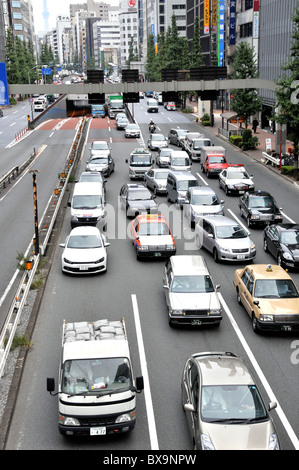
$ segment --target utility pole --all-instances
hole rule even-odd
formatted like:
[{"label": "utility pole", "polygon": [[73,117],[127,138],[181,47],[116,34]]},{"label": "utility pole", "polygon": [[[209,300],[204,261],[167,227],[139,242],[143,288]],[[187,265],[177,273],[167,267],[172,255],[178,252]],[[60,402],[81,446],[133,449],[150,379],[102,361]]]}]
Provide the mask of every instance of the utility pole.
[{"label": "utility pole", "polygon": [[28,172],[33,174],[33,193],[34,211],[35,231],[35,239],[34,243],[35,247],[35,255],[36,257],[39,253],[39,242],[38,223],[38,214],[37,197],[37,193],[36,174],[40,171],[38,170],[28,170],[30,171]]}]

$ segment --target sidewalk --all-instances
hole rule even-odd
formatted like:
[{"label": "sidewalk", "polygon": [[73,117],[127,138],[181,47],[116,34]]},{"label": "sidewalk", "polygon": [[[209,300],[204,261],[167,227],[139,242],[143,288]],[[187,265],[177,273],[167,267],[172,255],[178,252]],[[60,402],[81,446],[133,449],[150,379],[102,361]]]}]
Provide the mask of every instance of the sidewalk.
[{"label": "sidewalk", "polygon": [[[270,128],[262,129],[258,126],[256,134],[252,131],[252,134],[258,138],[259,144],[255,150],[247,150],[242,152],[251,158],[261,162],[262,163],[264,159],[262,152],[266,152],[266,139],[271,139],[271,148],[275,150],[275,135],[271,132]],[[230,143],[227,140],[222,138],[218,133],[218,128],[221,128],[222,126],[221,110],[214,110],[214,127],[208,127],[209,131],[219,138],[219,141],[223,140],[228,143]],[[267,164],[267,167],[283,177],[295,182],[295,178],[291,176],[281,175],[280,170],[273,166]],[[186,106],[191,108],[195,108],[197,106],[197,102],[190,102],[187,98]],[[285,150],[283,147],[282,152],[287,151],[288,147],[292,147],[293,143],[287,140]],[[237,125],[229,123],[228,126],[228,129],[237,129]],[[199,121],[198,124],[202,129],[203,134],[205,128]],[[252,125],[250,123],[247,128],[252,130]],[[227,126],[226,120],[224,122],[224,126]],[[231,144],[233,148],[237,148],[236,147]]]}]

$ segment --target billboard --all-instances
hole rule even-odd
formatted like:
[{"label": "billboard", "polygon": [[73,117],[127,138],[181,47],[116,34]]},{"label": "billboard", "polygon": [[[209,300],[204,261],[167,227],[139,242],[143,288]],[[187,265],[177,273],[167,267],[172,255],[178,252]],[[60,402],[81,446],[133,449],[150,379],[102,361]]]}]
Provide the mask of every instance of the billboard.
[{"label": "billboard", "polygon": [[9,105],[8,82],[7,81],[6,63],[4,62],[0,62],[0,105]]}]

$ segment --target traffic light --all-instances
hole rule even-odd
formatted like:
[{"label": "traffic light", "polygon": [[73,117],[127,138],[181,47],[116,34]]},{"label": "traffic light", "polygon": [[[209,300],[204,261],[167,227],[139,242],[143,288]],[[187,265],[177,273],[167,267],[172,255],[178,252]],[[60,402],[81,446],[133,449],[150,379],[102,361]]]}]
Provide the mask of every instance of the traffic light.
[{"label": "traffic light", "polygon": [[191,68],[190,71],[190,80],[194,81],[199,80],[213,80],[223,78],[227,78],[227,67],[211,66],[201,66],[203,67]]},{"label": "traffic light", "polygon": [[123,103],[139,103],[139,93],[125,93],[124,91],[123,96]]},{"label": "traffic light", "polygon": [[172,91],[173,92],[162,92],[162,100],[164,103],[167,102],[172,102],[170,101],[178,102],[179,94],[180,93],[176,92]]}]

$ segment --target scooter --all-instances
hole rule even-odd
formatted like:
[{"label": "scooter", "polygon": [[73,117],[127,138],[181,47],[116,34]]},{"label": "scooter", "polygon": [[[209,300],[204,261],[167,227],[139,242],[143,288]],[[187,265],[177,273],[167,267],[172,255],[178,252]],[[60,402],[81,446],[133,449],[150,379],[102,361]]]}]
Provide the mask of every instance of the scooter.
[{"label": "scooter", "polygon": [[154,133],[156,129],[156,128],[155,124],[149,124],[149,129],[150,133]]}]

